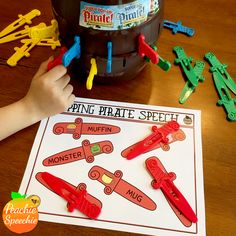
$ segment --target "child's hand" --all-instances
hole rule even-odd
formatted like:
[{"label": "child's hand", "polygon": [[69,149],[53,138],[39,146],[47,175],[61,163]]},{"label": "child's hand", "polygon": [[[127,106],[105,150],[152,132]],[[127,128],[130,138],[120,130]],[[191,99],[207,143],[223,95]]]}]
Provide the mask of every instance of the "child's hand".
[{"label": "child's hand", "polygon": [[[47,71],[47,67],[49,60],[42,63],[39,69],[32,80],[29,90],[25,97],[18,101],[7,106],[0,108],[0,141],[3,139],[20,130],[39,121],[44,118],[57,114],[64,111],[66,109],[74,102],[75,97],[72,93],[73,89],[72,85],[69,84],[70,78],[66,73],[67,71],[65,67],[61,65],[55,67],[48,72]],[[17,123],[15,121],[17,115]]]},{"label": "child's hand", "polygon": [[47,65],[50,59],[42,63],[37,72],[32,80],[30,88],[26,96],[22,100],[25,104],[29,110],[29,114],[33,120],[40,120],[46,117],[54,115],[60,113],[64,111],[73,104],[75,97],[72,93],[73,89],[72,85],[69,84],[70,78],[65,67],[61,65],[55,67],[47,72]]}]

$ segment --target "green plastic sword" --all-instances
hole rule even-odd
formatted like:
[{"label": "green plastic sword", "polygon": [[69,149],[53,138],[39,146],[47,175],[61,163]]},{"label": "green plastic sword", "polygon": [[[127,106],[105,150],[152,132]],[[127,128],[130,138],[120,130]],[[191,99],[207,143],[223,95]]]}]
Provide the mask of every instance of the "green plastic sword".
[{"label": "green plastic sword", "polygon": [[[194,91],[196,87],[189,81],[187,81],[180,95],[179,102],[180,103],[182,104],[186,102],[189,97]],[[205,63],[201,61],[196,61],[196,63],[193,69],[193,70],[196,75],[198,81],[204,81],[205,79],[202,75],[203,69],[204,71]]]},{"label": "green plastic sword", "polygon": [[218,92],[220,98],[217,103],[221,106],[224,106],[225,110],[226,110],[228,119],[234,121],[236,120],[236,98],[232,98],[230,94],[230,92],[222,79],[219,71],[214,71],[213,74],[213,79]]},{"label": "green plastic sword", "polygon": [[223,80],[227,87],[236,95],[236,84],[229,74],[226,69],[227,68],[227,64],[222,64],[212,52],[209,52],[205,54],[205,57],[211,65],[210,72],[220,71],[219,72],[221,73],[218,76]]}]

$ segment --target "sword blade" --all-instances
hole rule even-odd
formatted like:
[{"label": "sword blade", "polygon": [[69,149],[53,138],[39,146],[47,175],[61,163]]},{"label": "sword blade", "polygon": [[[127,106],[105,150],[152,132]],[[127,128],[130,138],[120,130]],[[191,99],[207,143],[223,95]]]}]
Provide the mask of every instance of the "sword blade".
[{"label": "sword blade", "polygon": [[188,219],[194,223],[196,223],[198,220],[196,215],[189,204],[185,198],[182,194],[174,184],[174,183],[168,180],[165,180],[161,187],[161,189],[170,202],[184,215],[185,215],[187,219]]},{"label": "sword blade", "polygon": [[114,190],[117,193],[123,197],[137,205],[149,210],[154,211],[156,208],[157,207],[155,202],[151,199],[144,193],[140,190],[134,186],[130,184],[124,180],[121,179]]},{"label": "sword blade", "polygon": [[18,28],[26,23],[31,23],[31,20],[37,16],[38,16],[42,13],[39,10],[35,9],[25,15],[19,15],[19,18],[12,23],[10,24],[4,29],[0,32],[0,38],[3,37],[8,34],[12,32]]}]

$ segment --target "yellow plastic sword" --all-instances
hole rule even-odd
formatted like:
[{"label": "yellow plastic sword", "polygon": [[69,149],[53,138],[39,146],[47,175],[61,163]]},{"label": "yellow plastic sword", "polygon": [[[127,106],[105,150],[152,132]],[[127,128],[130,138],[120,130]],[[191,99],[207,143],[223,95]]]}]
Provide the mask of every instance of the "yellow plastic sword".
[{"label": "yellow plastic sword", "polygon": [[19,19],[15,21],[8,26],[3,30],[0,33],[0,38],[3,37],[8,34],[12,32],[21,26],[27,23],[27,24],[31,24],[32,22],[31,20],[37,16],[41,15],[41,12],[39,10],[35,9],[30,12],[24,15],[18,14]]},{"label": "yellow plastic sword", "polygon": [[[47,39],[40,39],[40,40],[37,44],[37,46],[50,46],[52,50],[56,49],[56,47],[60,47],[61,45],[59,40],[54,40],[51,38]],[[35,39],[24,39],[20,41],[25,44],[25,43],[29,43],[31,41]]]},{"label": "yellow plastic sword", "polygon": [[97,75],[97,67],[96,60],[93,58],[92,57],[90,61],[91,65],[91,68],[87,79],[86,86],[87,90],[91,90],[92,89],[94,76]]},{"label": "yellow plastic sword", "polygon": [[58,47],[61,46],[60,41],[58,40],[54,41],[53,39],[44,39],[37,38],[33,39],[24,39],[20,41],[24,44],[20,49],[19,47],[15,47],[14,49],[16,52],[7,60],[7,64],[11,66],[16,66],[18,61],[25,56],[25,57],[29,57],[30,55],[29,51],[34,47],[37,45],[40,46],[49,46],[54,50],[58,45]]},{"label": "yellow plastic sword", "polygon": [[51,22],[51,25],[45,27],[39,28],[32,28],[32,30],[30,32],[29,37],[33,39],[38,38],[42,39],[51,38],[55,40],[58,40],[59,36],[58,24],[56,20],[54,18]]},{"label": "yellow plastic sword", "polygon": [[18,61],[25,56],[25,57],[29,57],[30,55],[29,51],[35,46],[37,45],[40,40],[41,39],[31,39],[27,41],[21,48],[17,47],[14,48],[14,49],[16,52],[7,60],[7,64],[11,66],[16,66]]},{"label": "yellow plastic sword", "polygon": [[40,46],[51,46],[52,51],[53,50],[57,48],[55,47],[60,47],[61,45],[60,41],[59,40],[47,39],[41,39],[37,45]]},{"label": "yellow plastic sword", "polygon": [[25,26],[25,29],[8,35],[4,37],[0,38],[0,44],[5,43],[16,40],[26,37],[27,37],[31,34],[29,33],[34,29],[38,29],[47,27],[45,23],[41,23],[36,26],[31,27]]}]

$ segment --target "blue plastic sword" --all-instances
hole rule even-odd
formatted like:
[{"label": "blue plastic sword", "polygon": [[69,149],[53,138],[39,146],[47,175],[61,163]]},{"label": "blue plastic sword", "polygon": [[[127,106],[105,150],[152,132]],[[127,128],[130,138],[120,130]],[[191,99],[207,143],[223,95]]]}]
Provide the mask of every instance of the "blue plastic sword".
[{"label": "blue plastic sword", "polygon": [[164,27],[172,29],[172,33],[175,34],[178,32],[183,33],[189,36],[193,36],[195,32],[195,30],[191,28],[184,26],[183,26],[181,21],[176,22],[176,23],[166,20],[164,20],[164,24],[163,25]]}]

